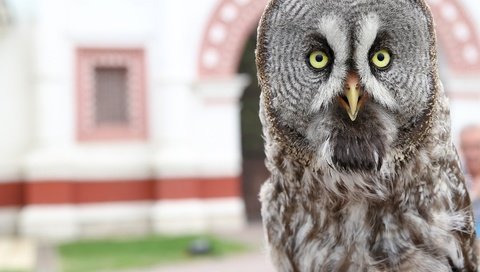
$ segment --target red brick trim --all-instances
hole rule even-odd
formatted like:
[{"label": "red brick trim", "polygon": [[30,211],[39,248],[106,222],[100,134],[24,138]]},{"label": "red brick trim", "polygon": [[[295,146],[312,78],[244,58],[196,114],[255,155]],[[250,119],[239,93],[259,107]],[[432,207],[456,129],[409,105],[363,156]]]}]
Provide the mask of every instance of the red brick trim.
[{"label": "red brick trim", "polygon": [[26,204],[73,204],[96,203],[108,202],[129,201],[136,201],[151,200],[153,196],[152,192],[153,182],[146,180],[134,181],[123,180],[121,181],[39,181],[29,182],[25,184]]},{"label": "red brick trim", "polygon": [[36,181],[8,183],[0,184],[0,207],[30,205],[47,205],[101,203],[120,202],[166,200],[193,199],[191,198],[202,199],[222,198],[231,197],[241,197],[241,177],[217,177],[215,178],[174,178],[154,180],[130,180],[94,181],[90,180],[86,181]]},{"label": "red brick trim", "polygon": [[23,205],[24,201],[23,190],[23,184],[20,182],[12,182],[10,183],[0,183],[0,207],[17,207]]},{"label": "red brick trim", "polygon": [[241,181],[239,177],[228,177],[224,178],[204,178],[192,179],[188,178],[166,179],[161,180],[156,183],[156,188],[155,193],[157,199],[171,199],[194,198],[208,198],[231,197],[237,197],[241,196]]},{"label": "red brick trim", "polygon": [[46,181],[42,182],[30,182],[25,184],[25,204],[57,204],[72,203],[73,197],[72,184],[68,182],[52,181],[51,182]]}]

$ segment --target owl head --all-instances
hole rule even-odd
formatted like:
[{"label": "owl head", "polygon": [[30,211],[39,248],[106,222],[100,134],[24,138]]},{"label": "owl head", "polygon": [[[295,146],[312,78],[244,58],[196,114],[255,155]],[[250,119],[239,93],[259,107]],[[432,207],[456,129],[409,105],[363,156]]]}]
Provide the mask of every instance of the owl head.
[{"label": "owl head", "polygon": [[257,49],[257,62],[259,82],[262,88],[260,115],[266,129],[267,138],[273,139],[283,150],[283,154],[308,163],[320,160],[341,171],[379,171],[386,155],[393,150],[402,150],[403,146],[418,142],[426,132],[439,85],[436,55],[436,43],[431,13],[423,0],[272,0],[267,7],[259,25]]}]

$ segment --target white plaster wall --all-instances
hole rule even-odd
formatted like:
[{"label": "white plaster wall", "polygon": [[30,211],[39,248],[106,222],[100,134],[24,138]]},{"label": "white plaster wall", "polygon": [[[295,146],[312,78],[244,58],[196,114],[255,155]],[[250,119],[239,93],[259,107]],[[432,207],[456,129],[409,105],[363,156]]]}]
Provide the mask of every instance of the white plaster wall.
[{"label": "white plaster wall", "polygon": [[239,176],[241,172],[240,122],[240,110],[238,101],[248,81],[244,75],[221,80],[220,79],[196,82],[192,87],[193,97],[187,101],[190,112],[188,118],[182,119],[172,118],[172,122],[178,122],[180,126],[185,126],[185,133],[178,135],[177,142],[172,144],[162,144],[154,157],[154,163],[155,175],[159,177],[186,177]]},{"label": "white plaster wall", "polygon": [[187,233],[210,232],[216,230],[238,230],[243,228],[246,223],[244,212],[244,204],[242,200],[238,198],[221,198],[223,199],[201,200],[196,199],[180,200],[158,201],[153,208],[152,212],[154,216],[152,220],[152,224],[153,230],[157,233]]},{"label": "white plaster wall", "polygon": [[151,151],[148,145],[137,143],[112,143],[104,144],[93,144],[73,146],[68,148],[55,147],[49,148],[40,148],[30,152],[28,156],[24,161],[24,166],[26,170],[23,177],[30,182],[50,180],[69,180],[73,181],[78,180],[82,181],[92,180],[116,181],[125,179],[136,180],[151,179]]},{"label": "white plaster wall", "polygon": [[[153,7],[146,5],[157,1],[106,1],[42,0],[37,2],[36,17],[36,28],[33,51],[35,56],[33,78],[35,78],[33,89],[34,96],[34,109],[35,139],[33,147],[25,159],[25,177],[30,180],[53,179],[118,178],[122,173],[124,178],[143,178],[149,174],[148,159],[149,154],[145,149],[146,143],[78,143],[76,139],[76,119],[75,82],[76,65],[75,52],[78,47],[143,47],[147,53],[152,46],[153,20]],[[105,177],[105,173],[117,173],[110,177]],[[121,169],[121,171],[112,171],[112,169]]]},{"label": "white plaster wall", "polygon": [[35,238],[38,239],[53,240],[58,241],[75,239],[80,237],[80,225],[76,217],[76,207],[72,205],[44,205],[40,206],[28,206],[23,208],[21,212],[21,217],[19,218],[18,231],[22,236]]},{"label": "white plaster wall", "polygon": [[37,110],[38,138],[37,147],[44,147],[69,146],[76,145],[75,133],[76,127],[75,116],[75,50],[79,47],[143,47],[147,53],[152,45],[155,16],[153,12],[158,1],[106,1],[42,0],[38,6],[38,17],[35,48],[36,58],[35,74],[38,80],[35,90],[37,94]]},{"label": "white plaster wall", "polygon": [[198,100],[194,95],[192,87],[197,79],[196,75],[198,55],[205,28],[218,0],[196,1],[181,0],[183,1],[164,1],[157,13],[158,22],[156,26],[156,33],[157,41],[154,56],[155,66],[151,68],[156,72],[152,75],[155,87],[152,91],[152,135],[155,145],[159,147],[159,152],[170,148],[189,149],[193,143],[192,127],[198,122],[198,117],[200,113],[196,107]]},{"label": "white plaster wall", "polygon": [[[152,168],[159,168],[159,172],[169,172],[168,165],[192,176],[205,175],[205,171],[197,166],[206,160],[198,150],[221,149],[214,159],[222,164],[210,164],[208,173],[215,175],[229,174],[238,175],[240,158],[238,104],[234,101],[227,106],[209,108],[203,105],[203,98],[195,92],[198,79],[196,74],[198,54],[204,29],[217,2],[213,0],[198,2],[182,1],[134,0],[106,0],[102,1],[88,0],[40,0],[38,4],[34,52],[36,56],[34,75],[36,79],[34,88],[35,96],[35,147],[26,160],[27,177],[32,180],[49,177],[64,176],[63,172],[68,172],[72,175],[89,176],[106,172],[94,165],[104,158],[114,167],[121,167],[124,163],[113,164],[120,159],[99,156],[95,148],[108,150],[114,154],[122,150],[127,157],[130,150],[132,155],[128,161],[137,160],[131,167],[122,170],[138,173],[137,179],[149,173],[148,161],[153,157]],[[75,138],[75,48],[80,47],[141,47],[145,49],[147,70],[147,104],[149,112],[149,141],[136,144],[136,150],[131,145],[98,143],[94,144],[78,143]],[[243,86],[233,79],[232,84],[224,84],[218,94],[237,99]],[[209,122],[221,120],[215,134],[198,132],[204,131]],[[98,159],[93,161],[86,155],[86,151]],[[182,154],[174,165],[170,164],[178,154]],[[91,165],[90,173],[85,172],[85,165]]]},{"label": "white plaster wall", "polygon": [[17,233],[17,222],[19,210],[18,208],[1,208],[0,211],[0,236],[9,235]]},{"label": "white plaster wall", "polygon": [[[216,230],[238,230],[244,227],[246,223],[244,212],[244,204],[241,198],[222,198],[205,200],[195,199],[175,200],[151,202],[126,202],[73,205],[51,205],[29,206],[23,209],[21,218],[18,223],[18,233],[23,236],[30,237],[40,240],[59,241],[65,241],[90,237],[106,237],[132,235],[144,235],[152,232],[166,234],[193,233],[208,232]],[[14,229],[16,225],[10,224],[11,220],[5,221],[10,218],[15,210],[0,210],[0,223],[6,223],[0,226],[0,233]]]}]

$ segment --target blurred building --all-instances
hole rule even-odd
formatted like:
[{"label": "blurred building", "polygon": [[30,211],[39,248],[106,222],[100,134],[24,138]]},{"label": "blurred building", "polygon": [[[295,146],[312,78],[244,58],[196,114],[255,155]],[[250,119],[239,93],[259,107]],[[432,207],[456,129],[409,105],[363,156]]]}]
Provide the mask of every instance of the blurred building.
[{"label": "blurred building", "polygon": [[[258,219],[258,187],[267,175],[263,165],[262,143],[257,115],[259,90],[256,83],[253,54],[256,26],[267,0],[205,0],[199,1],[155,0],[0,0],[0,178],[0,234],[17,234],[50,239],[72,239],[81,237],[129,233],[138,234],[153,232],[189,232],[241,228],[249,220]],[[465,0],[429,0],[437,21],[441,55],[442,78],[451,99],[454,131],[480,117],[480,2]]]}]

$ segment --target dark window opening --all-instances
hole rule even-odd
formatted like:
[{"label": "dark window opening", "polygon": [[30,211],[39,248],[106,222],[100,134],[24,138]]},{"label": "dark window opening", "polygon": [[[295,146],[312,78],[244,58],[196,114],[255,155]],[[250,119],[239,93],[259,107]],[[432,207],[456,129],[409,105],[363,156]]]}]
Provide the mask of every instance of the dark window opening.
[{"label": "dark window opening", "polygon": [[125,125],[129,123],[128,104],[127,75],[127,67],[96,67],[95,70],[95,116],[96,120],[95,121],[97,125]]}]

